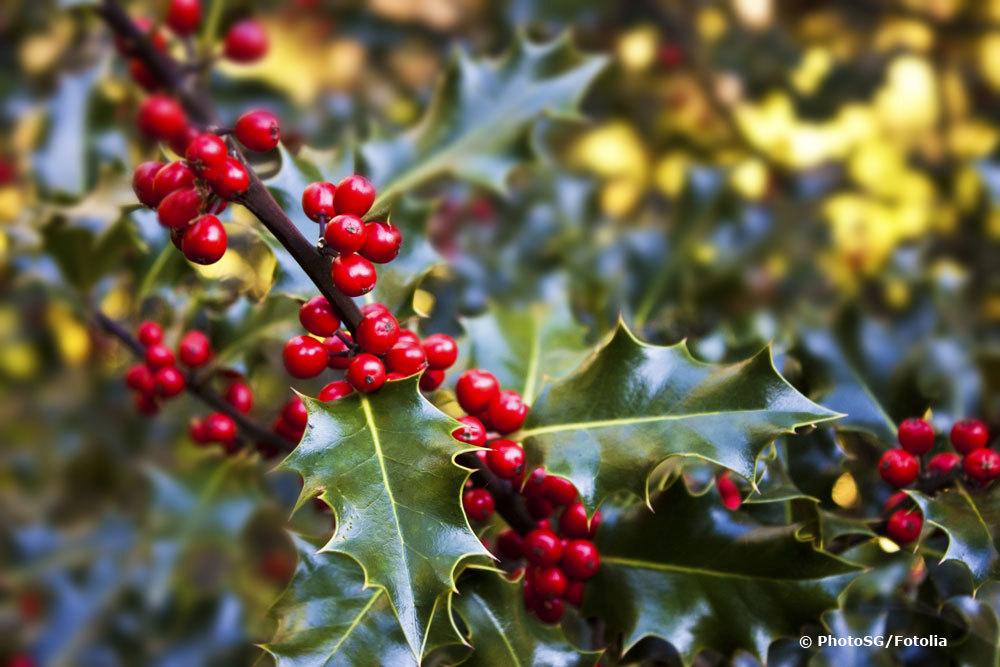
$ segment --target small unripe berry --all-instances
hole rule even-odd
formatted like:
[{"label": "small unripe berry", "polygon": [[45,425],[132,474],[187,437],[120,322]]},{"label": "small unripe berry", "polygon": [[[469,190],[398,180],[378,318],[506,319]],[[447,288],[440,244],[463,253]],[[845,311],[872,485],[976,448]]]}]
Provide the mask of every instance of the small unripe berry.
[{"label": "small unripe berry", "polygon": [[986,446],[988,441],[988,431],[986,426],[982,421],[976,420],[963,420],[955,423],[950,433],[950,439],[957,452],[964,454],[968,454],[974,450]]},{"label": "small unripe berry", "polygon": [[155,322],[147,320],[140,323],[137,332],[137,336],[140,342],[145,346],[151,346],[162,342],[163,338],[163,331],[161,326]]},{"label": "small unripe berry", "polygon": [[215,194],[226,200],[231,200],[246,192],[249,186],[249,176],[244,166],[238,159],[227,156],[221,165],[205,171],[204,176]]},{"label": "small unripe berry", "polygon": [[986,448],[976,448],[965,456],[963,462],[963,468],[966,474],[980,482],[988,482],[1000,476],[1000,453],[994,450]]},{"label": "small unripe berry", "polygon": [[159,204],[168,195],[177,190],[194,187],[195,183],[195,174],[185,163],[177,161],[167,164],[158,171],[154,178],[154,197]]},{"label": "small unripe berry", "polygon": [[363,350],[372,354],[381,355],[385,353],[395,345],[399,337],[399,327],[398,322],[392,314],[388,311],[363,318],[357,328],[357,341]]},{"label": "small unripe berry", "polygon": [[329,383],[322,388],[317,396],[318,400],[326,402],[336,400],[354,393],[354,389],[350,383],[344,380],[338,380]]},{"label": "small unripe berry", "polygon": [[453,437],[462,442],[475,446],[483,446],[486,444],[487,434],[486,429],[480,420],[472,416],[463,416],[457,420],[463,424],[452,432]]},{"label": "small unripe berry", "polygon": [[487,462],[491,471],[499,477],[509,480],[517,477],[523,472],[525,460],[523,448],[516,442],[500,439],[491,443],[487,456]]},{"label": "small unripe berry", "polygon": [[537,601],[534,608],[535,614],[542,623],[549,624],[555,624],[559,622],[564,614],[565,606],[562,598],[545,598]]},{"label": "small unripe berry", "polygon": [[162,226],[169,229],[180,229],[186,227],[188,223],[198,216],[203,208],[204,202],[201,195],[196,188],[190,187],[177,190],[169,194],[162,200],[157,208],[157,219]]},{"label": "small unripe berry", "polygon": [[327,182],[319,181],[308,184],[303,191],[301,201],[303,210],[307,217],[316,222],[322,219],[331,220],[335,215],[334,198],[335,186]]},{"label": "small unripe berry", "polygon": [[466,514],[471,520],[480,522],[488,520],[492,515],[494,511],[494,498],[487,489],[475,488],[464,493],[462,498],[463,508]]},{"label": "small unripe berry", "polygon": [[305,429],[307,425],[308,413],[304,402],[297,396],[293,396],[285,405],[282,411],[282,418],[294,429],[299,432]]},{"label": "small unripe berry", "polygon": [[880,459],[878,466],[880,474],[884,481],[898,488],[904,487],[915,481],[919,473],[919,462],[914,455],[900,448],[887,450]]},{"label": "small unripe berry", "polygon": [[303,327],[310,333],[317,336],[326,337],[333,336],[340,326],[340,322],[329,302],[324,296],[318,295],[303,303],[299,310],[299,320]]},{"label": "small unripe berry", "polygon": [[954,452],[942,452],[931,457],[927,463],[926,469],[930,474],[941,476],[948,475],[960,465],[962,461],[962,457]]},{"label": "small unripe berry", "polygon": [[540,489],[542,496],[554,505],[559,506],[568,505],[577,499],[578,493],[575,485],[567,479],[554,475],[548,475],[542,480]]},{"label": "small unripe berry", "polygon": [[922,517],[918,511],[900,509],[892,513],[887,522],[887,534],[896,544],[904,545],[912,542],[919,538],[923,522]]},{"label": "small unripe berry", "polygon": [[547,529],[534,529],[524,537],[524,546],[525,556],[528,561],[536,565],[546,567],[556,566],[563,556],[563,548],[561,539],[553,532]]},{"label": "small unripe berry", "polygon": [[522,557],[524,547],[523,540],[517,532],[511,529],[506,529],[498,534],[496,541],[497,554],[503,559],[514,560]]},{"label": "small unripe berry", "polygon": [[246,19],[233,24],[228,30],[224,39],[224,53],[227,58],[236,62],[245,63],[250,63],[260,59],[265,55],[268,49],[268,41],[266,33],[262,25],[257,21],[250,19]]},{"label": "small unripe berry", "polygon": [[386,372],[383,364],[376,356],[366,353],[361,353],[354,357],[347,370],[347,380],[359,391],[363,393],[370,393],[379,389],[386,382]]},{"label": "small unripe berry", "polygon": [[153,370],[155,370],[169,366],[173,366],[175,363],[174,353],[167,346],[162,343],[158,343],[146,347],[145,359],[148,366]]},{"label": "small unripe berry", "polygon": [[183,374],[176,367],[168,366],[157,370],[155,374],[156,393],[165,398],[169,398],[177,395],[183,391],[185,386],[185,380]]},{"label": "small unripe berry", "polygon": [[357,253],[365,244],[367,236],[367,227],[358,217],[350,215],[335,215],[327,222],[324,232],[324,238],[327,246],[341,253]]},{"label": "small unripe berry", "polygon": [[537,594],[543,598],[560,597],[565,593],[569,581],[564,572],[558,567],[554,567],[535,568],[533,580],[534,589]]},{"label": "small unripe berry", "polygon": [[513,390],[503,390],[491,401],[487,409],[488,420],[495,430],[502,434],[514,432],[522,426],[528,413],[528,407],[523,402],[519,393]]},{"label": "small unripe berry", "polygon": [[587,580],[596,574],[600,566],[600,557],[596,546],[588,540],[574,539],[568,542],[562,554],[561,563],[562,568],[569,577],[578,580]]},{"label": "small unripe berry", "polygon": [[444,371],[432,369],[426,369],[422,374],[419,381],[419,388],[424,391],[430,392],[436,390],[443,383],[445,376]]},{"label": "small unripe berry", "polygon": [[148,161],[140,164],[134,169],[132,183],[133,189],[139,201],[144,205],[151,208],[157,207],[160,202],[160,198],[156,194],[154,186],[156,173],[165,165],[159,161]]},{"label": "small unripe berry", "polygon": [[219,136],[207,132],[196,135],[188,145],[185,151],[185,157],[189,164],[196,172],[203,173],[222,167],[228,155],[226,144]]},{"label": "small unripe berry", "polygon": [[225,253],[227,246],[227,234],[222,224],[216,216],[209,214],[205,214],[196,218],[183,233],[181,247],[184,256],[191,262],[202,265],[208,265],[220,260]]},{"label": "small unripe berry", "polygon": [[385,362],[389,371],[401,374],[402,377],[412,375],[422,370],[426,367],[426,361],[424,353],[420,347],[402,343],[398,342],[385,354]]},{"label": "small unripe berry", "polygon": [[[350,364],[351,358],[349,355],[350,350],[345,342],[338,336],[331,336],[324,339],[323,344],[328,356],[327,362],[329,367],[333,369],[346,369]],[[346,337],[350,338],[349,332],[343,332]]]},{"label": "small unripe berry", "polygon": [[454,338],[445,334],[437,333],[427,336],[423,341],[422,346],[427,358],[428,365],[430,368],[442,370],[449,368],[455,363],[458,353],[458,348]]},{"label": "small unripe berry", "polygon": [[200,0],[170,0],[166,18],[166,23],[174,33],[180,36],[191,35],[196,31],[201,20],[202,9]]},{"label": "small unripe berry", "polygon": [[287,341],[283,350],[283,359],[287,372],[297,378],[310,378],[319,375],[327,366],[327,353],[322,343],[316,339],[309,336],[296,336]]},{"label": "small unripe berry", "polygon": [[250,387],[244,382],[237,380],[231,383],[227,388],[225,396],[226,401],[235,409],[243,414],[247,414],[252,410],[253,404],[253,393]]},{"label": "small unripe berry", "polygon": [[234,133],[238,141],[250,150],[261,152],[272,150],[278,145],[280,138],[280,132],[278,118],[272,113],[265,110],[257,109],[244,113],[237,121],[234,127]]},{"label": "small unripe berry", "polygon": [[500,391],[500,384],[494,375],[488,372],[477,369],[471,369],[464,372],[459,378],[456,385],[456,394],[458,402],[466,413],[477,414],[485,410],[492,400],[498,396]]},{"label": "small unripe berry", "polygon": [[125,382],[128,387],[138,392],[148,394],[155,391],[155,382],[153,374],[148,367],[141,362],[130,367],[125,374]]},{"label": "small unripe berry", "polygon": [[219,412],[215,412],[208,415],[204,421],[206,436],[210,441],[226,444],[235,440],[237,431],[236,424],[228,415]]},{"label": "small unripe berry", "polygon": [[930,423],[922,419],[916,418],[910,418],[905,420],[900,424],[897,435],[900,445],[910,453],[918,455],[928,452],[934,446],[934,430]]},{"label": "small unripe berry", "polygon": [[398,255],[402,241],[402,234],[397,227],[387,222],[373,222],[367,224],[366,228],[364,244],[358,252],[366,258],[375,263],[383,264],[392,261]]},{"label": "small unripe berry", "polygon": [[331,277],[336,287],[342,292],[348,296],[354,297],[363,295],[369,292],[374,288],[377,278],[375,270],[371,263],[366,259],[356,254],[342,254],[334,259],[331,263]]},{"label": "small unripe berry", "polygon": [[369,210],[375,199],[376,193],[374,186],[365,177],[358,175],[351,175],[342,180],[336,187],[335,200],[335,206],[337,214],[350,214],[362,218]]},{"label": "small unripe berry", "polygon": [[182,107],[176,100],[164,95],[150,95],[140,105],[137,118],[137,124],[142,132],[153,139],[168,141],[185,133],[188,127],[187,119]]}]

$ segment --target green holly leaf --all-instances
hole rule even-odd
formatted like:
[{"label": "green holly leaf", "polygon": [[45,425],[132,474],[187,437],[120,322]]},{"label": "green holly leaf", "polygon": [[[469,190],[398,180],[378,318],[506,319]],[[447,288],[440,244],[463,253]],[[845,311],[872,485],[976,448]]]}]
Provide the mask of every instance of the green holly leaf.
[{"label": "green holly leaf", "polygon": [[495,570],[469,567],[460,582],[459,592],[452,595],[450,604],[453,615],[459,617],[469,632],[468,641],[475,648],[468,659],[461,664],[471,667],[497,665],[509,665],[557,667],[576,665],[594,665],[601,653],[580,650],[572,645],[558,626],[545,625],[526,611],[523,601],[521,580],[511,581]]},{"label": "green holly leaf", "polygon": [[543,463],[551,472],[569,477],[589,503],[596,504],[615,491],[628,490],[643,498],[647,495],[647,479],[655,467],[671,456],[696,456],[729,468],[745,478],[752,479],[757,459],[764,448],[776,438],[800,426],[834,419],[839,415],[808,400],[784,380],[774,368],[768,349],[743,362],[730,365],[705,364],[694,359],[683,343],[665,347],[643,344],[621,323],[608,342],[571,375],[551,386],[533,407],[520,434],[532,463]]},{"label": "green holly leaf", "polygon": [[378,187],[378,197],[368,217],[381,216],[397,197],[438,176],[450,174],[503,192],[508,174],[520,159],[516,152],[533,123],[543,115],[575,116],[580,99],[606,62],[606,57],[581,54],[575,50],[567,34],[551,42],[536,45],[519,36],[509,52],[499,60],[474,60],[462,52],[453,58],[426,113],[413,129],[396,137],[371,141],[363,145],[360,152],[368,176]]},{"label": "green holly leaf", "polygon": [[464,324],[472,344],[473,364],[494,373],[504,387],[518,389],[528,404],[533,402],[544,385],[567,374],[583,360],[588,350],[584,339],[585,329],[576,322],[565,301],[560,300],[549,304],[536,304],[522,309],[511,309],[494,306],[485,315],[465,320]]},{"label": "green holly leaf", "polygon": [[656,635],[672,643],[688,663],[701,648],[710,647],[726,655],[741,648],[763,657],[771,641],[780,636],[797,636],[802,623],[817,620],[823,611],[836,606],[837,595],[854,576],[859,567],[819,550],[798,536],[800,525],[763,526],[744,513],[727,511],[713,494],[690,496],[683,484],[676,483],[653,498],[652,509],[640,504],[626,509],[608,507],[597,539],[602,561],[600,572],[587,585],[584,612],[607,619],[611,632],[623,635],[623,653],[645,636]]},{"label": "green holly leaf", "polygon": [[272,611],[278,622],[274,639],[261,647],[275,658],[278,667],[325,665],[417,665],[396,618],[385,590],[379,587],[366,587],[364,573],[355,561],[341,554],[321,552],[303,538],[292,536],[300,555],[299,562],[293,582],[278,601]]},{"label": "green holly leaf", "polygon": [[929,497],[917,491],[907,491],[919,506],[927,522],[942,529],[948,537],[948,546],[941,560],[956,560],[965,564],[978,584],[989,578],[1000,578],[1000,485],[994,484],[991,488],[971,492],[960,484]]},{"label": "green holly leaf", "polygon": [[417,377],[388,383],[375,394],[356,394],[327,404],[306,397],[310,423],[301,442],[281,465],[299,472],[305,478],[299,504],[320,493],[336,513],[336,532],[322,550],[347,554],[363,566],[366,584],[384,587],[414,656],[420,656],[435,607],[444,592],[454,588],[454,571],[459,561],[468,556],[488,554],[467,522],[458,498],[469,471],[455,464],[452,458],[462,451],[450,434],[458,424],[432,406],[417,390]]}]

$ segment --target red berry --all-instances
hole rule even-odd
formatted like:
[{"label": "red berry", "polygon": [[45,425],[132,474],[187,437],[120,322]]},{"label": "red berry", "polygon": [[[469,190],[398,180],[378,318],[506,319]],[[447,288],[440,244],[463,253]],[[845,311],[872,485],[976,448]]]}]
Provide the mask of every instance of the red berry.
[{"label": "red berry", "polygon": [[226,34],[224,41],[224,55],[231,60],[242,63],[249,63],[258,60],[264,56],[268,49],[268,41],[266,33],[262,25],[257,21],[250,19],[244,19],[232,25]]},{"label": "red berry", "polygon": [[172,162],[159,169],[154,178],[154,197],[158,204],[169,194],[180,189],[193,187],[195,183],[195,174],[184,162]]},{"label": "red berry", "polygon": [[190,330],[182,338],[178,346],[178,355],[182,363],[191,368],[197,368],[207,363],[212,356],[212,349],[211,344],[208,338],[203,332],[196,330]]},{"label": "red berry", "polygon": [[555,624],[559,622],[564,614],[565,606],[563,600],[559,598],[549,598],[545,599],[540,599],[535,605],[534,611],[541,622],[548,624]]},{"label": "red berry", "polygon": [[964,420],[955,423],[950,432],[950,439],[955,449],[962,454],[968,454],[974,450],[986,446],[988,441],[988,431],[986,426],[982,421],[976,420]]},{"label": "red berry", "polygon": [[133,80],[149,93],[160,89],[160,83],[159,79],[146,65],[140,58],[131,58],[128,62],[128,71]]},{"label": "red berry", "polygon": [[927,463],[927,471],[932,474],[941,476],[949,474],[962,463],[962,457],[954,452],[944,452],[932,456]]},{"label": "red berry", "polygon": [[183,233],[181,244],[182,252],[188,260],[196,264],[209,265],[219,260],[225,254],[227,246],[227,235],[222,224],[216,216],[209,214],[204,214],[195,219]]},{"label": "red berry", "polygon": [[545,519],[551,515],[554,509],[553,505],[550,502],[539,495],[532,495],[527,498],[527,509],[533,518],[541,520]]},{"label": "red berry", "polygon": [[318,295],[305,302],[299,309],[299,321],[308,332],[318,336],[326,337],[333,336],[340,326],[340,322],[328,301],[324,296]]},{"label": "red berry", "polygon": [[892,540],[901,545],[904,545],[914,541],[919,538],[923,522],[921,515],[918,511],[900,509],[892,513],[887,522],[887,534]]},{"label": "red berry", "polygon": [[539,568],[534,571],[533,583],[535,592],[540,596],[545,597],[561,597],[565,592],[569,581],[564,572],[559,567],[547,567],[543,568]]},{"label": "red berry", "polygon": [[287,371],[296,378],[310,378],[319,375],[327,366],[328,359],[326,350],[321,342],[309,336],[296,336],[287,341],[283,350],[283,360]]},{"label": "red berry", "polygon": [[534,612],[535,607],[539,601],[539,598],[534,590],[533,577],[530,572],[526,571],[522,568],[519,568],[520,572],[524,572],[522,589],[525,608],[532,612]]},{"label": "red berry", "polygon": [[146,320],[140,323],[137,330],[137,336],[140,342],[145,346],[151,346],[162,342],[163,338],[163,331],[161,326],[155,322]]},{"label": "red berry", "polygon": [[237,380],[231,383],[227,388],[225,396],[225,400],[238,411],[245,414],[249,413],[253,406],[253,393],[250,387],[244,382]]},{"label": "red berry", "polygon": [[224,200],[231,200],[244,193],[249,188],[249,176],[245,167],[238,159],[227,156],[220,166],[207,170],[204,175],[214,193]]},{"label": "red berry", "polygon": [[190,420],[188,430],[190,439],[198,444],[204,444],[210,442],[204,419],[195,417]]},{"label": "red berry", "polygon": [[307,425],[308,414],[304,402],[297,396],[293,396],[285,405],[282,411],[282,418],[294,429],[299,432],[303,431]]},{"label": "red berry", "polygon": [[198,136],[199,132],[195,127],[188,126],[185,131],[169,140],[169,144],[172,150],[179,155],[185,155],[187,148],[194,139]]},{"label": "red berry", "polygon": [[147,366],[141,362],[130,367],[125,374],[125,382],[128,387],[138,392],[146,394],[152,393],[155,389],[155,382],[153,374]]},{"label": "red berry", "polygon": [[529,562],[539,566],[548,567],[556,565],[563,556],[563,548],[561,539],[551,530],[541,528],[530,531],[524,538],[524,546],[525,556]]},{"label": "red berry", "polygon": [[568,542],[562,555],[561,564],[563,569],[568,576],[577,580],[586,580],[595,575],[600,567],[600,558],[596,546],[588,540],[574,539]]},{"label": "red berry", "polygon": [[364,244],[358,253],[373,262],[381,264],[391,262],[398,255],[402,240],[402,234],[396,226],[386,222],[373,222],[366,225]]},{"label": "red berry", "polygon": [[541,482],[541,492],[542,496],[554,505],[559,506],[568,505],[577,499],[578,493],[576,487],[568,480],[562,477],[551,475],[547,475]]},{"label": "red berry", "polygon": [[526,497],[541,496],[542,483],[547,474],[544,468],[540,467],[535,467],[529,476],[523,488],[522,492]]},{"label": "red berry", "polygon": [[587,514],[584,505],[578,501],[567,506],[563,511],[559,519],[559,531],[562,536],[572,538],[587,538],[591,536],[591,532]]},{"label": "red berry", "polygon": [[[350,364],[351,358],[349,355],[350,350],[345,342],[338,336],[332,336],[324,339],[323,344],[327,352],[327,362],[329,367],[335,369],[346,369]],[[343,332],[346,337],[350,338],[349,332]]]},{"label": "red berry", "polygon": [[[407,329],[401,328],[398,344],[405,344],[411,346],[421,346],[420,338],[413,332]],[[382,305],[380,304],[368,304],[371,305]]]},{"label": "red berry", "polygon": [[429,368],[443,370],[449,368],[455,363],[458,353],[458,348],[454,338],[445,334],[438,333],[427,336],[423,341],[422,346],[427,358]]},{"label": "red berry", "polygon": [[190,166],[197,172],[202,173],[215,169],[220,169],[228,155],[226,144],[219,136],[211,133],[201,133],[194,137],[188,145],[185,152],[185,157]]},{"label": "red berry", "polygon": [[386,373],[383,364],[376,356],[366,353],[361,353],[354,357],[347,370],[347,380],[359,391],[363,393],[370,393],[379,389],[386,382]]},{"label": "red berry", "polygon": [[355,391],[350,383],[344,380],[338,380],[329,383],[322,388],[318,395],[318,399],[325,402],[332,401],[349,395]]},{"label": "red berry", "polygon": [[476,369],[471,369],[464,372],[459,378],[456,385],[456,395],[459,403],[465,412],[474,414],[482,412],[500,392],[499,383],[495,376],[489,372]]},{"label": "red berry", "polygon": [[[148,17],[141,16],[133,19],[133,22],[136,28],[147,37],[156,49],[162,51],[166,49],[167,44],[167,40],[162,31],[158,30],[152,21]],[[115,36],[115,47],[124,55],[135,55],[135,49],[133,45],[122,38]]]},{"label": "red berry", "polygon": [[167,366],[157,370],[155,374],[156,393],[165,398],[176,396],[184,390],[185,384],[185,379],[183,375],[176,367],[171,366]]},{"label": "red berry", "polygon": [[175,365],[175,358],[173,352],[165,345],[161,343],[157,343],[152,345],[147,346],[145,357],[146,362],[150,369],[155,370],[166,367]]},{"label": "red berry", "polygon": [[163,199],[157,208],[157,217],[160,224],[169,229],[179,229],[187,226],[189,222],[198,216],[203,206],[204,202],[201,195],[196,188],[190,187],[173,191]]},{"label": "red berry", "polygon": [[375,200],[376,192],[373,184],[361,175],[353,175],[345,178],[336,186],[335,201],[335,206],[337,214],[351,214],[360,218],[366,214]]},{"label": "red berry", "polygon": [[491,401],[487,409],[488,420],[495,430],[502,434],[514,432],[522,426],[528,413],[528,408],[523,402],[519,393],[513,390],[503,390]]},{"label": "red berry", "polygon": [[171,0],[167,12],[166,23],[174,33],[180,36],[190,35],[196,31],[201,20],[202,9],[200,0]]},{"label": "red berry", "polygon": [[280,137],[279,123],[277,117],[269,111],[257,109],[248,112],[239,117],[234,127],[234,134],[239,142],[251,150],[261,152],[272,150],[278,145]]},{"label": "red berry", "polygon": [[137,124],[142,132],[153,139],[169,141],[186,133],[188,126],[187,119],[182,107],[176,100],[164,95],[150,95],[140,105],[137,118]]},{"label": "red berry", "polygon": [[927,421],[917,418],[910,418],[903,421],[898,428],[898,441],[903,448],[911,453],[918,455],[928,452],[934,445],[934,429]]},{"label": "red berry", "polygon": [[472,416],[463,416],[457,420],[463,424],[452,432],[453,437],[462,442],[475,446],[484,446],[486,442],[486,429],[480,420]]},{"label": "red berry", "polygon": [[144,393],[137,393],[134,397],[134,406],[138,413],[145,416],[151,416],[157,414],[159,410],[159,404],[155,395]]},{"label": "red berry", "polygon": [[430,369],[426,369],[421,376],[419,382],[419,386],[421,390],[430,392],[435,390],[443,383],[445,376],[444,371]]},{"label": "red berry", "polygon": [[883,506],[883,513],[888,514],[906,505],[912,504],[910,497],[905,491],[897,491],[888,497]]},{"label": "red berry", "polygon": [[492,515],[494,511],[494,498],[487,489],[477,488],[464,492],[462,500],[463,508],[466,514],[471,520],[480,522],[488,520]]},{"label": "red berry", "polygon": [[398,322],[392,314],[387,311],[363,318],[356,331],[358,343],[364,351],[377,355],[384,354],[395,345],[399,337],[399,327]]},{"label": "red berry", "polygon": [[327,246],[341,253],[356,253],[365,245],[367,234],[367,227],[358,217],[351,215],[335,215],[327,222],[324,232],[324,238]]},{"label": "red berry", "polygon": [[424,369],[426,365],[426,361],[423,350],[419,347],[405,344],[398,341],[385,355],[385,362],[388,369],[393,372],[401,374],[402,377],[412,375]]},{"label": "red berry", "polygon": [[303,191],[301,200],[303,211],[312,220],[318,222],[322,219],[331,220],[335,214],[334,202],[335,186],[327,182],[315,182],[308,185]]},{"label": "red berry", "polygon": [[341,254],[331,262],[331,277],[336,287],[345,294],[352,297],[360,296],[369,292],[374,288],[377,277],[373,265],[366,259],[356,254]]},{"label": "red berry", "polygon": [[524,469],[524,451],[520,444],[509,440],[500,439],[491,443],[487,456],[487,462],[491,471],[501,478],[510,480],[520,475]]},{"label": "red berry", "polygon": [[579,581],[570,581],[567,586],[566,592],[564,593],[563,598],[565,601],[578,607],[582,606],[584,594],[584,583]]},{"label": "red berry", "polygon": [[979,448],[972,451],[965,456],[963,462],[963,468],[967,475],[981,482],[988,482],[1000,476],[1000,453],[994,450],[986,448]]},{"label": "red berry", "polygon": [[887,450],[880,459],[878,466],[880,474],[884,481],[898,488],[907,486],[917,478],[919,471],[919,462],[914,455],[900,448]]},{"label": "red berry", "polygon": [[496,541],[496,547],[498,555],[503,559],[514,560],[521,558],[523,554],[524,545],[521,536],[515,531],[511,529],[506,529],[498,534]]},{"label": "red berry", "polygon": [[407,376],[402,373],[394,371],[390,371],[392,372],[387,372],[386,379],[388,381],[395,381],[405,379]]},{"label": "red berry", "polygon": [[717,487],[724,506],[730,510],[736,510],[742,505],[742,495],[739,488],[732,478],[730,471],[726,470],[719,474],[716,481]]},{"label": "red berry", "polygon": [[159,161],[148,161],[142,163],[135,168],[132,181],[133,189],[140,202],[147,207],[154,208],[158,206],[160,199],[156,194],[154,186],[156,173],[165,165]]},{"label": "red berry", "polygon": [[214,442],[223,443],[229,443],[234,441],[236,437],[236,425],[233,419],[223,413],[217,412],[208,415],[205,419],[204,426],[208,440]]}]

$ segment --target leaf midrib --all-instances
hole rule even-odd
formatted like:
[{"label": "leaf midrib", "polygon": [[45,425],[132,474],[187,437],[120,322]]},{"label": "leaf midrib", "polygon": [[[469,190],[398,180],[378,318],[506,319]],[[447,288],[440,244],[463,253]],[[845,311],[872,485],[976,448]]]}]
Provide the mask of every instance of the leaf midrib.
[{"label": "leaf midrib", "polygon": [[711,570],[703,568],[684,566],[611,556],[601,556],[601,563],[641,569],[668,572],[676,572],[688,574],[699,574],[713,577],[757,581],[788,582],[792,583],[799,582],[818,581],[828,576],[836,576],[843,573],[832,573],[828,575],[806,578],[785,578],[770,576],[763,576]]},{"label": "leaf midrib", "polygon": [[502,625],[482,598],[478,594],[472,596],[493,625],[508,651],[515,666],[520,667],[522,664],[518,657],[518,655],[513,646],[509,641]]},{"label": "leaf midrib", "polygon": [[341,637],[336,643],[328,654],[326,659],[324,660],[324,664],[329,664],[330,660],[337,654],[342,645],[353,632],[375,602],[384,591],[384,589],[378,588],[361,610],[355,617]]}]

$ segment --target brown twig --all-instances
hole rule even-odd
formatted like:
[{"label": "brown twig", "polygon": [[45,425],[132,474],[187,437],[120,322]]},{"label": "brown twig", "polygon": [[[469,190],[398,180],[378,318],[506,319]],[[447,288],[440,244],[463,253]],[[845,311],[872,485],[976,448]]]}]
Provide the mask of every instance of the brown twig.
[{"label": "brown twig", "polygon": [[473,453],[466,453],[458,458],[458,462],[462,465],[476,470],[484,488],[488,490],[494,498],[495,510],[518,534],[523,535],[536,528],[536,521],[527,510],[523,496],[514,488],[512,484],[498,477]]},{"label": "brown twig", "polygon": [[[361,313],[354,301],[336,288],[330,275],[329,258],[319,252],[296,227],[247,162],[239,147],[231,142],[234,153],[246,165],[250,181],[249,188],[240,200],[287,250],[329,302],[352,334],[361,320]],[[96,11],[115,33],[128,44],[164,86],[176,96],[191,118],[203,127],[221,127],[216,110],[206,97],[194,89],[182,66],[168,54],[155,48],[116,0],[102,0]]]},{"label": "brown twig", "polygon": [[[291,451],[296,444],[266,428],[246,415],[237,410],[220,396],[212,391],[192,373],[185,373],[185,390],[218,412],[226,414],[236,423],[244,437],[255,442],[266,444],[277,448],[281,451]],[[103,330],[117,338],[138,357],[145,359],[146,347],[118,323],[99,310],[94,309],[93,316],[96,323]]]}]

